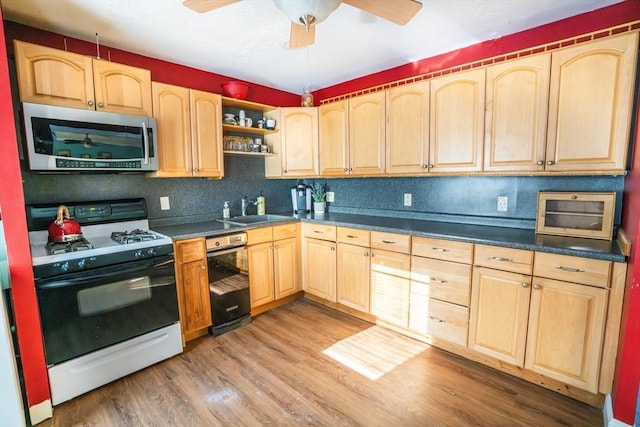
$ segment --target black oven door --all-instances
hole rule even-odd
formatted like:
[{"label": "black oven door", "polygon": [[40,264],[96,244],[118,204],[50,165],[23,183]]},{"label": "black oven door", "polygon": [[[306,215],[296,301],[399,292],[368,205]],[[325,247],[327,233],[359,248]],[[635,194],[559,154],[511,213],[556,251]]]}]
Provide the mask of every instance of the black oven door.
[{"label": "black oven door", "polygon": [[179,318],[173,256],[160,257],[38,280],[36,285],[47,364],[52,365],[126,340],[177,322]]}]

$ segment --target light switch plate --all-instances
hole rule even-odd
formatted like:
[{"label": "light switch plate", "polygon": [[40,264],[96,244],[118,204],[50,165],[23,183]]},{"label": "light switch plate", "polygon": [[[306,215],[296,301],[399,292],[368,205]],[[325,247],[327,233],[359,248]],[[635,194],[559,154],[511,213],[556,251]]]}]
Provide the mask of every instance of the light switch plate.
[{"label": "light switch plate", "polygon": [[160,197],[160,204],[161,210],[170,210],[170,206],[169,197],[167,196],[162,196],[164,197]]},{"label": "light switch plate", "polygon": [[412,194],[410,193],[404,193],[404,205],[405,207],[409,207],[412,206]]},{"label": "light switch plate", "polygon": [[326,195],[326,201],[329,202],[334,202],[334,192],[327,192]]},{"label": "light switch plate", "polygon": [[508,209],[508,197],[506,196],[499,196],[497,200],[497,211],[506,212]]}]

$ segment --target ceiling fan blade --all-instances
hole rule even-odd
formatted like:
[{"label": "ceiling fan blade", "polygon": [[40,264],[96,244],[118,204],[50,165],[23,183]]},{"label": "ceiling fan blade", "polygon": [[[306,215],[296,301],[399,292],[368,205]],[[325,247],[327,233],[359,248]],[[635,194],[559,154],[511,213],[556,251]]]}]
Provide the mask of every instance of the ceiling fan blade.
[{"label": "ceiling fan blade", "polygon": [[199,13],[203,13],[229,5],[237,2],[242,0],[183,0],[183,5]]},{"label": "ceiling fan blade", "polygon": [[310,25],[308,31],[305,28],[305,26],[292,22],[291,25],[290,37],[289,48],[298,48],[303,47],[314,44],[315,40],[315,25]]},{"label": "ceiling fan blade", "polygon": [[415,16],[422,7],[422,3],[414,0],[397,0],[393,1],[383,0],[343,0],[343,2],[352,6],[363,10],[384,19],[399,25],[404,25]]}]

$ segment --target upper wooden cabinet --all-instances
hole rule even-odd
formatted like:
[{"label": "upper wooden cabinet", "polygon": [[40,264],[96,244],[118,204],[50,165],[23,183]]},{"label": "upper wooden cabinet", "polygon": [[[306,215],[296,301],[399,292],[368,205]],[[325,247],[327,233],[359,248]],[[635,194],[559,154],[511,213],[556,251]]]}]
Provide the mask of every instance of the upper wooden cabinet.
[{"label": "upper wooden cabinet", "polygon": [[385,92],[377,92],[349,99],[349,156],[350,162],[349,175],[379,175],[385,173],[385,125],[386,121]]},{"label": "upper wooden cabinet", "polygon": [[280,131],[281,177],[295,177],[318,176],[318,109],[311,107],[289,107],[280,109]]},{"label": "upper wooden cabinet", "polygon": [[92,58],[91,57],[14,40],[15,55],[21,101],[62,106],[67,107],[139,115],[152,116],[151,76],[149,70]]},{"label": "upper wooden cabinet", "polygon": [[474,172],[482,170],[482,161],[484,130],[485,69],[475,69],[432,79],[431,83],[430,96],[430,162],[429,167],[432,172]]},{"label": "upper wooden cabinet", "polygon": [[223,162],[221,122],[221,95],[199,91],[177,86],[153,82],[153,105],[157,121],[158,133],[159,169],[151,175],[159,177],[201,177],[220,178],[224,175]]},{"label": "upper wooden cabinet", "polygon": [[591,42],[564,49],[560,49],[552,53],[547,156],[546,171],[594,171],[605,170],[620,171],[625,170],[634,90],[634,73],[638,43],[638,32],[633,32],[619,36]]},{"label": "upper wooden cabinet", "polygon": [[344,176],[349,174],[349,136],[348,101],[339,101],[323,105],[318,108],[319,112],[319,167],[321,176]]},{"label": "upper wooden cabinet", "polygon": [[506,62],[486,67],[486,105],[485,122],[484,171],[544,171],[551,54],[544,54]]},{"label": "upper wooden cabinet", "polygon": [[386,173],[391,174],[423,173],[428,171],[429,153],[428,143],[429,139],[429,81],[425,81],[393,88],[386,91],[386,113],[387,117],[386,136]]}]

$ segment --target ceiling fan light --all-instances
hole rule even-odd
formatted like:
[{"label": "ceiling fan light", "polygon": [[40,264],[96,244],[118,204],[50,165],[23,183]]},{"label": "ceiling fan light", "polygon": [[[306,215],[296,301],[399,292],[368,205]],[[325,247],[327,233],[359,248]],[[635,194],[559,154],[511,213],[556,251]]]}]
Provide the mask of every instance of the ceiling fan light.
[{"label": "ceiling fan light", "polygon": [[[301,22],[306,26],[319,23],[326,19],[340,4],[342,0],[273,0],[273,2],[291,21],[296,23]],[[310,17],[315,18],[315,21],[305,24],[304,20]]]}]

